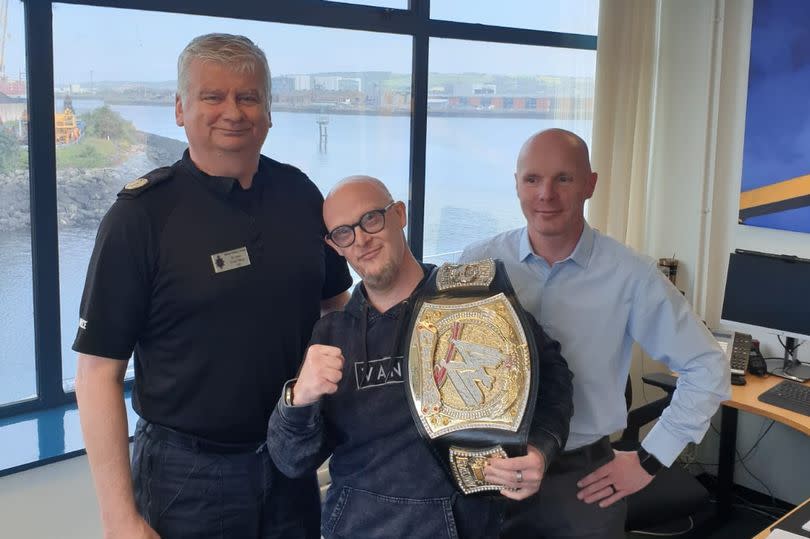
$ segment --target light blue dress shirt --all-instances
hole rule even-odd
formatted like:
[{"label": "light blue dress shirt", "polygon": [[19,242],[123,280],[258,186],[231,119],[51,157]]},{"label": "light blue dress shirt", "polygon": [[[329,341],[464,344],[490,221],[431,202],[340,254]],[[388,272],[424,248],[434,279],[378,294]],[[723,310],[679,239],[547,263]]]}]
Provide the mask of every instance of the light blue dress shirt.
[{"label": "light blue dress shirt", "polygon": [[707,431],[710,419],[722,401],[730,398],[729,364],[717,343],[682,295],[658,269],[655,262],[589,227],[586,222],[581,238],[569,257],[551,266],[532,251],[526,228],[515,229],[466,247],[460,261],[494,258],[502,259],[521,305],[532,313],[547,333],[562,344],[562,353],[574,375],[574,412],[566,451],[592,443],[625,427],[627,415],[624,393],[630,367],[633,342],[638,342],[646,353],[679,374],[676,391],[670,405],[644,440],[642,446],[669,467],[689,441],[698,443]]}]

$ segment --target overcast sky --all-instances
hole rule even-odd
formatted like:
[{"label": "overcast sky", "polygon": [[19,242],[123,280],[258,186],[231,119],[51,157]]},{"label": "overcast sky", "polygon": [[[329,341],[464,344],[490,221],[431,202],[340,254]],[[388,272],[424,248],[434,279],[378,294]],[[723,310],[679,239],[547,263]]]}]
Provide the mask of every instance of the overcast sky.
[{"label": "overcast sky", "polygon": [[[188,41],[196,35],[215,31],[247,35],[261,46],[268,55],[274,75],[331,71],[388,71],[410,73],[412,38],[405,36],[218,18],[59,4],[53,9],[55,78],[57,84],[89,81],[91,74],[94,81],[111,80],[159,81],[176,79],[176,57]],[[434,72],[481,72],[497,74],[526,75],[544,74],[593,76],[595,60],[594,51],[586,51],[439,40],[430,43],[430,70]],[[461,13],[465,22],[480,22],[596,34],[598,0],[501,0],[496,3],[461,0],[432,0],[433,18],[459,19]],[[24,40],[22,4],[19,0],[10,0],[6,50],[6,72],[13,77],[24,67]],[[403,6],[407,0],[371,0],[374,4],[390,7]]]}]

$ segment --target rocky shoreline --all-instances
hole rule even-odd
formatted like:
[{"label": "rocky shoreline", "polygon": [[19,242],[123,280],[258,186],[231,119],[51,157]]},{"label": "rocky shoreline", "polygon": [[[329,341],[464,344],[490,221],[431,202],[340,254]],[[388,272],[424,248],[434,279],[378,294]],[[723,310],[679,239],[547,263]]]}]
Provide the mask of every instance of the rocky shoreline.
[{"label": "rocky shoreline", "polygon": [[[60,227],[95,228],[116,198],[117,194],[125,184],[156,168],[168,165],[179,159],[187,146],[184,142],[148,133],[140,133],[141,143],[134,148],[126,159],[119,166],[91,169],[63,168],[57,169],[57,219]],[[0,175],[0,232],[26,229],[30,228],[30,191],[28,170],[21,170]]]}]

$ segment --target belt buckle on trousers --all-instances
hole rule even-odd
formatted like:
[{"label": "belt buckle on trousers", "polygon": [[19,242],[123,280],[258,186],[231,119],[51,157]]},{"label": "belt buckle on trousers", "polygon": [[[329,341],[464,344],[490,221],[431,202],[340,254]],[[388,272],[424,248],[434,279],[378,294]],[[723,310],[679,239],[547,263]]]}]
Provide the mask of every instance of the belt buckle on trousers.
[{"label": "belt buckle on trousers", "polygon": [[570,451],[564,451],[559,456],[551,465],[549,469],[549,473],[565,473],[583,469],[596,462],[607,462],[613,457],[613,451],[608,437],[605,436],[592,443]]}]

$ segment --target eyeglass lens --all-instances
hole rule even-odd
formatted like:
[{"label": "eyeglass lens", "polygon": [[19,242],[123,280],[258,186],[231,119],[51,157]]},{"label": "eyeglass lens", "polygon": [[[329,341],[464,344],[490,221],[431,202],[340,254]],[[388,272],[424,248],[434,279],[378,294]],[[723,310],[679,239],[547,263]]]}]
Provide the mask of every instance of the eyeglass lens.
[{"label": "eyeglass lens", "polygon": [[356,225],[352,226],[346,225],[341,226],[332,231],[331,236],[333,242],[340,247],[347,247],[353,243],[355,239],[355,233],[354,226],[358,226],[365,232],[371,234],[378,233],[384,228],[385,220],[383,210],[373,210],[364,214]]}]

